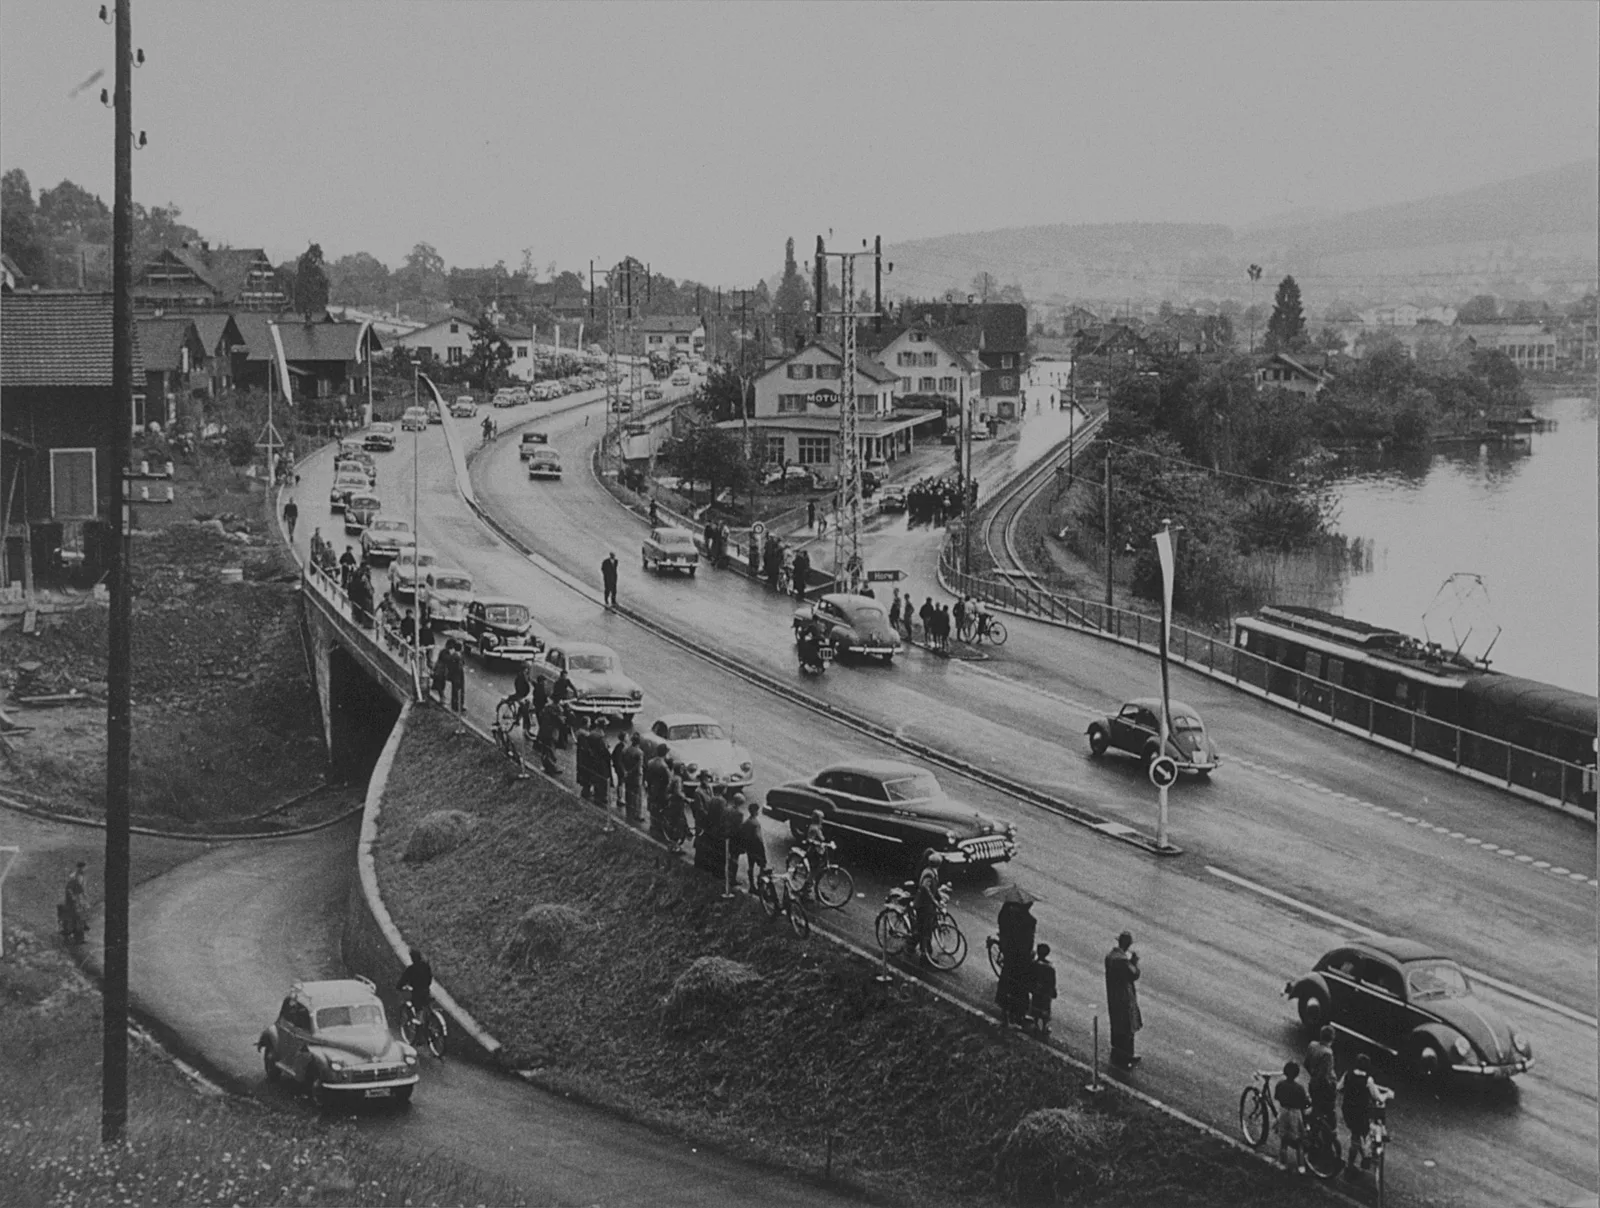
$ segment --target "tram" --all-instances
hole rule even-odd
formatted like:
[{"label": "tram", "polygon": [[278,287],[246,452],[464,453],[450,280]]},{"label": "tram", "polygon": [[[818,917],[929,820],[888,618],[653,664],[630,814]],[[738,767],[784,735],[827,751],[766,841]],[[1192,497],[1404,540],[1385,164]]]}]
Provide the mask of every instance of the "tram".
[{"label": "tram", "polygon": [[1272,604],[1233,621],[1233,646],[1243,656],[1235,659],[1238,676],[1272,695],[1297,700],[1302,707],[1519,786],[1591,811],[1595,809],[1596,739],[1600,705],[1594,696],[1498,672],[1453,651],[1399,632],[1308,607]]}]

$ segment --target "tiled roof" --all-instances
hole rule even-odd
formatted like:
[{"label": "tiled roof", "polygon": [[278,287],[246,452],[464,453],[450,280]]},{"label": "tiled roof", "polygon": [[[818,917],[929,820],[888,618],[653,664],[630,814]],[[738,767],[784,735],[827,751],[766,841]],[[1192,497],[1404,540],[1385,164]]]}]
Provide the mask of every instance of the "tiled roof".
[{"label": "tiled roof", "polygon": [[357,323],[286,321],[280,320],[277,325],[287,361],[353,361],[359,359],[359,337],[364,325]]},{"label": "tiled roof", "polygon": [[[135,321],[146,371],[176,371],[182,368],[182,350],[190,340],[194,325],[192,320],[185,318],[140,318]],[[195,330],[193,338],[198,339],[198,334]]]},{"label": "tiled roof", "polygon": [[223,313],[205,313],[192,316],[198,334],[208,356],[214,354],[219,343],[232,325],[232,336],[242,343],[242,334],[230,315]]},{"label": "tiled roof", "polygon": [[637,322],[638,328],[641,332],[654,334],[665,333],[691,333],[702,326],[700,318],[693,315],[656,315],[641,317]]},{"label": "tiled roof", "polygon": [[1020,303],[955,303],[906,301],[903,309],[904,317],[911,321],[926,318],[933,327],[943,329],[974,324],[982,329],[985,351],[989,353],[1025,353],[1027,348],[1027,306]]},{"label": "tiled roof", "polygon": [[[10,293],[0,301],[0,385],[16,387],[112,386],[113,307],[111,294],[79,293]],[[140,383],[144,371],[137,330],[133,350],[134,383]]]},{"label": "tiled roof", "polygon": [[[898,383],[899,375],[891,371],[870,356],[857,355],[857,373],[883,384]],[[809,346],[817,346],[836,360],[843,361],[843,352],[838,344],[824,339],[814,339]],[[779,361],[780,366],[785,361]]]}]

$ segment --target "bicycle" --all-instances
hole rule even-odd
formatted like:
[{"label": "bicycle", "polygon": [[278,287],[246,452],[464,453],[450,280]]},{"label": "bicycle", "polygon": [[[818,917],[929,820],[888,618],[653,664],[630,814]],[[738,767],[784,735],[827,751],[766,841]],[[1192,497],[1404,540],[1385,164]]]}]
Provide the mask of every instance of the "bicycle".
[{"label": "bicycle", "polygon": [[996,647],[1004,646],[1008,633],[1003,623],[988,613],[979,613],[964,619],[963,623],[958,629],[957,635],[961,640],[970,644],[980,644],[986,640]]},{"label": "bicycle", "polygon": [[[448,1029],[445,1016],[433,1002],[429,1002],[426,1012],[419,1010],[415,1003],[408,999],[402,1004],[401,1030],[402,1038],[408,1043],[419,1049],[425,1046],[438,1059],[442,1061],[446,1055],[448,1034]],[[420,1034],[422,1043],[417,1040]]]},{"label": "bicycle", "polygon": [[[1306,1122],[1301,1151],[1304,1164],[1316,1177],[1325,1181],[1335,1177],[1344,1167],[1336,1120],[1330,1119],[1325,1113],[1313,1113],[1308,1110],[1305,1114]],[[1258,1149],[1264,1144],[1278,1113],[1277,1105],[1271,1093],[1273,1079],[1282,1076],[1280,1071],[1258,1070],[1253,1081],[1241,1093],[1239,1104],[1239,1119],[1241,1131],[1248,1144]]]},{"label": "bicycle", "polygon": [[852,899],[854,891],[853,877],[846,869],[834,862],[832,854],[837,845],[829,841],[824,846],[823,865],[813,881],[811,865],[806,849],[802,847],[792,848],[786,863],[785,875],[792,891],[803,898],[810,894],[824,907],[837,910],[843,908]]},{"label": "bicycle", "polygon": [[492,732],[496,744],[502,755],[516,767],[515,779],[528,779],[527,766],[515,742],[514,734],[520,723],[523,706],[515,697],[506,697],[499,702],[496,709]]},{"label": "bicycle", "polygon": [[1385,1201],[1385,1153],[1388,1135],[1386,1116],[1387,1106],[1394,1097],[1394,1091],[1372,1082],[1371,1087],[1372,1099],[1366,1136],[1361,1138],[1352,1137],[1349,1150],[1347,1169],[1352,1172],[1370,1173],[1373,1180],[1378,1208],[1383,1208]]},{"label": "bicycle", "polygon": [[950,889],[942,884],[939,888],[939,905],[926,944],[917,941],[913,913],[914,884],[909,882],[900,887],[891,888],[874,924],[874,931],[881,950],[888,956],[921,955],[932,968],[945,972],[952,971],[964,963],[968,950],[967,940],[953,916],[945,907]]},{"label": "bicycle", "polygon": [[811,922],[803,899],[791,889],[788,877],[774,877],[770,869],[764,866],[757,879],[756,895],[769,919],[775,919],[780,913],[786,916],[795,935],[800,938],[808,938],[811,928]]}]

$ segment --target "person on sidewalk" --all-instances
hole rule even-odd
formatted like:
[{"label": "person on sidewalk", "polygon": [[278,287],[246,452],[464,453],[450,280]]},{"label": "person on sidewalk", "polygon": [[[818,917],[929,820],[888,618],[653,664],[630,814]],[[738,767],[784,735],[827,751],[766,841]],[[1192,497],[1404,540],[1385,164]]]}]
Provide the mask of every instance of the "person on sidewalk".
[{"label": "person on sidewalk", "polygon": [[604,602],[606,607],[615,607],[617,603],[618,565],[618,559],[613,551],[600,563],[604,589]]},{"label": "person on sidewalk", "polygon": [[660,527],[660,518],[658,505],[656,499],[651,499],[649,506],[649,522],[652,527]]},{"label": "person on sidewalk", "polygon": [[767,865],[765,846],[759,819],[760,803],[752,800],[746,807],[747,816],[741,823],[739,829],[740,849],[746,857],[746,873],[748,889],[753,895],[756,891],[757,867],[765,869]]},{"label": "person on sidewalk", "polygon": [[1109,1021],[1111,1036],[1111,1063],[1123,1069],[1130,1068],[1141,1060],[1135,1053],[1134,1035],[1143,1028],[1136,984],[1140,977],[1139,954],[1132,948],[1133,938],[1130,932],[1124,931],[1119,935],[1116,946],[1107,955],[1104,962]]},{"label": "person on sidewalk", "polygon": [[458,714],[464,714],[464,689],[465,667],[461,644],[456,639],[451,639],[447,648],[450,659],[448,676],[451,698],[451,709]]},{"label": "person on sidewalk", "polygon": [[891,628],[894,632],[899,633],[901,626],[901,618],[902,602],[899,589],[896,587],[893,592],[893,598],[888,613],[888,618]]},{"label": "person on sidewalk", "polygon": [[555,701],[547,699],[538,715],[538,744],[543,771],[548,775],[555,776],[561,773],[555,754],[555,746],[562,722],[561,708]]},{"label": "person on sidewalk", "polygon": [[794,592],[796,600],[804,600],[807,590],[811,568],[810,557],[807,551],[802,548],[795,553],[792,575]]},{"label": "person on sidewalk", "polygon": [[1052,1004],[1057,995],[1057,983],[1056,970],[1049,959],[1051,950],[1048,944],[1041,944],[1036,947],[1031,974],[1030,999],[1030,1011],[1031,1017],[1041,1036],[1049,1037],[1053,1010]]},{"label": "person on sidewalk", "polygon": [[918,615],[921,620],[924,644],[932,649],[934,641],[933,622],[935,611],[934,605],[930,594],[918,611]]},{"label": "person on sidewalk", "polygon": [[298,506],[294,498],[290,497],[286,502],[283,509],[283,516],[288,538],[292,543],[299,512]]},{"label": "person on sidewalk", "polygon": [[816,531],[817,519],[817,503],[814,498],[808,502],[808,514],[807,525],[812,531]]},{"label": "person on sidewalk", "polygon": [[625,742],[620,743],[615,757],[619,774],[619,785],[628,822],[636,827],[643,819],[642,803],[643,771],[645,764],[641,735],[634,731]]}]

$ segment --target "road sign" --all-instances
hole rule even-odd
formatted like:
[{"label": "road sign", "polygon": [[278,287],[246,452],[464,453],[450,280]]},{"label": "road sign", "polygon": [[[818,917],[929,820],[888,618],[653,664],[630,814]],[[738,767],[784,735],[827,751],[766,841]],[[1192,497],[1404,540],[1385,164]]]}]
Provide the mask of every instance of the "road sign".
[{"label": "road sign", "polygon": [[866,581],[871,582],[897,582],[906,577],[903,571],[896,569],[886,569],[884,570],[870,570],[866,572]]},{"label": "road sign", "polygon": [[839,401],[839,393],[827,388],[820,388],[811,393],[809,400],[812,404],[822,407],[831,407],[837,405]]},{"label": "road sign", "polygon": [[1169,756],[1160,756],[1151,762],[1148,774],[1152,784],[1158,788],[1167,788],[1177,780],[1178,770],[1175,760]]},{"label": "road sign", "polygon": [[764,538],[766,531],[766,527],[762,521],[755,521],[751,527],[751,536],[758,541]]}]

